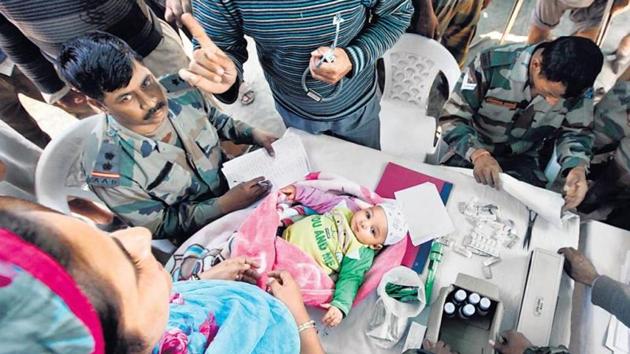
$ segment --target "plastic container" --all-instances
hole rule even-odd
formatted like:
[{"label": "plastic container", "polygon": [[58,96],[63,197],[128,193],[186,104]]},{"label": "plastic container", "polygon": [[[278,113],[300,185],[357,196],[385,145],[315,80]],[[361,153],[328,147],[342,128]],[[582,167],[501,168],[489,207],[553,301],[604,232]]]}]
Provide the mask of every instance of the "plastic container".
[{"label": "plastic container", "polygon": [[476,312],[476,307],[470,304],[466,304],[460,308],[458,313],[460,318],[464,319],[466,320],[471,318]]},{"label": "plastic container", "polygon": [[467,297],[467,293],[465,290],[461,289],[460,289],[456,291],[453,297],[453,301],[456,305],[460,305],[463,304]]},{"label": "plastic container", "polygon": [[477,306],[479,303],[481,298],[480,298],[479,294],[475,293],[471,293],[468,297],[468,303],[474,306]]},{"label": "plastic container", "polygon": [[488,314],[490,306],[491,306],[491,300],[486,297],[482,297],[477,307],[477,311],[480,316],[485,316]]},{"label": "plastic container", "polygon": [[452,303],[451,302],[447,302],[444,306],[444,315],[448,318],[453,318],[455,315],[456,310],[456,306]]}]

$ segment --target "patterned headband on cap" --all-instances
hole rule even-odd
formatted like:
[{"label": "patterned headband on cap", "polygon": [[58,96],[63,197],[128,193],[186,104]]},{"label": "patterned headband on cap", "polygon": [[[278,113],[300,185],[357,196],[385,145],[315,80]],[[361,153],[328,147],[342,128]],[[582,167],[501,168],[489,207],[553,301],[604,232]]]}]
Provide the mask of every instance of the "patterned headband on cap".
[{"label": "patterned headband on cap", "polygon": [[104,343],[102,329],[97,312],[68,273],[52,257],[8,230],[0,229],[0,310],[0,327],[12,329],[0,332],[0,344],[10,352],[28,352],[85,353],[100,354],[104,353]]}]

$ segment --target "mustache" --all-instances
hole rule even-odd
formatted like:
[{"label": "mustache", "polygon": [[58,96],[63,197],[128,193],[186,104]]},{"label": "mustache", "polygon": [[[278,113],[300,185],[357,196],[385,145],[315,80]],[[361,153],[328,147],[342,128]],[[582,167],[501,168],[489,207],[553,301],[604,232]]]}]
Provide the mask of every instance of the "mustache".
[{"label": "mustache", "polygon": [[157,103],[155,107],[151,108],[144,117],[143,120],[148,120],[158,111],[166,106],[166,103],[163,101],[161,101]]}]

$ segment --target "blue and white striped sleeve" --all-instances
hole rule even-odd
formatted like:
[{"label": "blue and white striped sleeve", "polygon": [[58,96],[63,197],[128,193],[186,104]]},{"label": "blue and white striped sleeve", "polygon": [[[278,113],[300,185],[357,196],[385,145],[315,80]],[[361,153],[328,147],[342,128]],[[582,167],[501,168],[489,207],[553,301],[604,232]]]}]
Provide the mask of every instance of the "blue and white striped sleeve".
[{"label": "blue and white striped sleeve", "polygon": [[352,72],[347,76],[351,77],[359,73],[374,64],[376,60],[384,54],[388,49],[392,47],[408,27],[413,13],[413,7],[410,0],[372,0],[370,6],[373,18],[371,23],[367,24],[363,30],[345,49],[348,54],[353,65]]},{"label": "blue and white striped sleeve", "polygon": [[[248,60],[247,44],[241,26],[241,20],[234,4],[232,1],[210,0],[192,0],[193,15],[201,25],[206,33],[217,46],[222,49],[225,53],[235,64],[238,74],[238,78],[234,86],[228,91],[222,94],[215,96],[225,103],[233,103],[238,97],[238,87],[243,78],[243,64]],[[198,47],[198,43],[193,40],[193,46]]]}]

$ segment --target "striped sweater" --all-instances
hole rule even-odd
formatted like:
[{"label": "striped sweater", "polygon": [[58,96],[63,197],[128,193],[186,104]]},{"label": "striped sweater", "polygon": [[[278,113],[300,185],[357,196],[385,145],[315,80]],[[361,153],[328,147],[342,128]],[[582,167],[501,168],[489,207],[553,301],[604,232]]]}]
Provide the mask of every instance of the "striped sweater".
[{"label": "striped sweater", "polygon": [[[397,41],[408,26],[413,10],[410,0],[193,0],[193,14],[200,22],[211,39],[233,59],[242,78],[242,67],[248,57],[244,35],[252,37],[256,43],[261,66],[277,103],[306,119],[315,120],[331,120],[340,119],[362,107],[372,98],[376,90],[376,60]],[[302,74],[309,65],[310,53],[321,46],[331,46],[335,36],[335,27],[331,21],[338,12],[345,21],[341,25],[338,47],[345,49],[352,63],[353,69],[346,77],[339,95],[330,101],[318,102],[306,96],[301,83]],[[309,74],[306,85],[324,96],[328,96],[334,90],[334,86],[315,80]],[[233,88],[219,97],[222,101],[230,103],[237,99]]]},{"label": "striped sweater", "polygon": [[123,39],[137,52],[142,56],[146,56],[157,47],[162,38],[161,28],[155,16],[147,7],[143,0],[0,0],[0,46],[4,51],[37,86],[44,94],[52,94],[62,89],[64,84],[57,74],[51,62],[54,62],[63,43],[86,32],[96,30],[106,31]]}]

